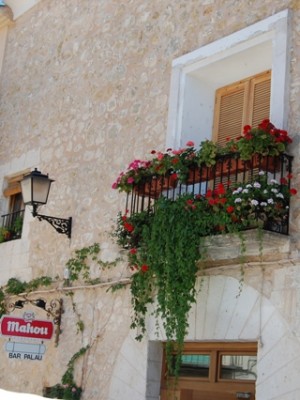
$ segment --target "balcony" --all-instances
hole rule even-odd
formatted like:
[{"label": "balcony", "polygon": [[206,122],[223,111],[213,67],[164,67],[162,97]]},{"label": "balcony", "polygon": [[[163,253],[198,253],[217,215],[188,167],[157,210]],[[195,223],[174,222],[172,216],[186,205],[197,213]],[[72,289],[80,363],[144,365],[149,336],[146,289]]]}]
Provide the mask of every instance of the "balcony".
[{"label": "balcony", "polygon": [[21,210],[19,211],[2,215],[1,218],[2,218],[2,222],[0,230],[0,243],[9,241],[21,238],[24,215],[25,210]]},{"label": "balcony", "polygon": [[[164,175],[151,175],[142,180],[138,183],[133,185],[133,190],[127,194],[126,209],[131,215],[145,211],[149,212],[155,210],[155,202],[162,196],[168,199],[174,200],[183,195],[187,194],[191,194],[196,197],[205,196],[209,190],[214,191],[220,183],[227,189],[234,188],[239,184],[243,185],[252,183],[256,181],[259,173],[264,173],[268,182],[270,183],[275,181],[290,188],[290,180],[292,169],[292,157],[284,153],[277,156],[265,156],[254,154],[250,160],[244,161],[240,159],[239,153],[231,153],[223,155],[216,155],[216,164],[210,167],[194,165],[190,169],[185,181],[178,180],[169,172]],[[275,221],[269,220],[264,222],[264,229],[269,231],[288,235],[289,229],[289,200],[287,206],[287,217],[279,221]]]},{"label": "balcony", "polygon": [[162,318],[167,342],[176,341],[179,348],[184,344],[184,334],[189,328],[189,311],[192,303],[196,301],[196,285],[198,277],[208,268],[231,266],[242,266],[247,262],[255,262],[262,266],[265,261],[275,261],[289,257],[289,213],[290,197],[298,192],[289,186],[292,175],[292,157],[286,154],[286,147],[292,141],[286,131],[276,129],[267,119],[257,128],[245,127],[243,136],[230,140],[222,149],[218,144],[208,140],[201,143],[199,150],[195,149],[193,142],[187,142],[186,148],[175,150],[169,149],[164,153],[152,150],[153,160],[133,160],[126,169],[120,173],[112,187],[127,194],[125,214],[119,212],[115,234],[118,244],[127,251],[128,263],[132,276],[131,289],[134,311],[132,327],[139,329],[138,340],[146,330],[145,318],[148,304],[153,303],[153,292],[158,305],[154,314]]}]

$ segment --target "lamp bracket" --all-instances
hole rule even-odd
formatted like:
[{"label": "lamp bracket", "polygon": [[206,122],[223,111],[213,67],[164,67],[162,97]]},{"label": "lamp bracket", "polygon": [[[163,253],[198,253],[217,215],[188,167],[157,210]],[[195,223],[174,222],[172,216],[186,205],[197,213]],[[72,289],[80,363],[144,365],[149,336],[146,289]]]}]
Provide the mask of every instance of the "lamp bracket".
[{"label": "lamp bracket", "polygon": [[54,228],[58,233],[65,234],[70,238],[71,238],[72,221],[72,217],[67,218],[69,219],[54,217],[40,214],[36,213],[33,213],[33,216],[38,218],[39,221],[44,220],[46,220],[50,225],[54,227]]}]

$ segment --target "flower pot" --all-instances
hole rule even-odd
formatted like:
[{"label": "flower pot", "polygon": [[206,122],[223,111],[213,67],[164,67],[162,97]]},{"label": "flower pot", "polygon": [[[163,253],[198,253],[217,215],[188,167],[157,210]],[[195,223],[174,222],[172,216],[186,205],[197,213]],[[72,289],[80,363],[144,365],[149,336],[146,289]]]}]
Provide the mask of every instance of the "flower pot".
[{"label": "flower pot", "polygon": [[281,161],[279,156],[263,156],[259,154],[254,154],[251,161],[249,163],[251,164],[251,168],[254,169],[258,169],[264,171],[271,172],[279,172],[280,170],[281,165]]},{"label": "flower pot", "polygon": [[153,176],[151,180],[140,183],[134,187],[134,190],[139,196],[148,197],[155,199],[159,198],[162,192],[176,188],[178,182],[177,177],[172,177],[172,174],[167,176],[159,176],[157,177]]},{"label": "flower pot", "polygon": [[215,177],[224,177],[243,172],[248,170],[250,167],[249,163],[239,158],[224,158],[223,160],[221,159],[215,166]]},{"label": "flower pot", "polygon": [[195,166],[191,166],[189,169],[187,178],[185,183],[188,185],[194,184],[207,181],[213,178],[213,175],[211,167],[204,166],[200,166],[200,167],[196,165]]}]

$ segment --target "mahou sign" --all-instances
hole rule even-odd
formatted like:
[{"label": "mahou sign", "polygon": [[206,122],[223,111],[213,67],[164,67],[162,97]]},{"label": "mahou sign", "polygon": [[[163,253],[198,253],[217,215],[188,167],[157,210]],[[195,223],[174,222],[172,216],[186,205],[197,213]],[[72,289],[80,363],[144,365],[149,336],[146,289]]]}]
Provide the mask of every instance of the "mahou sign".
[{"label": "mahou sign", "polygon": [[54,330],[52,321],[38,320],[27,321],[21,318],[17,318],[8,316],[4,316],[1,320],[0,327],[0,331],[3,336],[23,337],[35,339],[51,339]]}]

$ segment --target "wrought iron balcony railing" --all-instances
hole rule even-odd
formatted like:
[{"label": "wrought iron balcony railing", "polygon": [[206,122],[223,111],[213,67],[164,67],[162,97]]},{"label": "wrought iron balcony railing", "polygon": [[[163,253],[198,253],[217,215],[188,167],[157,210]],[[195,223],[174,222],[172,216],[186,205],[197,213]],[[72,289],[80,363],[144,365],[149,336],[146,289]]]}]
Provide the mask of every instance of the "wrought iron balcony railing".
[{"label": "wrought iron balcony railing", "polygon": [[[163,176],[152,176],[134,186],[132,191],[127,195],[126,208],[130,214],[152,209],[157,199],[161,196],[174,200],[179,196],[188,193],[196,195],[204,195],[210,189],[215,189],[221,182],[226,189],[232,187],[238,183],[242,184],[254,182],[259,172],[264,171],[270,183],[272,179],[281,182],[286,181],[289,186],[292,169],[292,161],[293,157],[286,154],[281,154],[277,156],[263,156],[256,154],[248,161],[241,160],[238,153],[232,153],[224,155],[219,155],[216,159],[216,163],[213,167],[199,166],[195,166],[190,169],[186,182],[174,181],[171,174]],[[288,218],[285,224],[266,222],[264,229],[284,234],[288,234]]]},{"label": "wrought iron balcony railing", "polygon": [[22,232],[23,222],[25,210],[21,210],[16,212],[5,214],[1,216],[2,220],[2,224],[0,230],[0,242],[8,241],[17,239],[21,238]]}]

